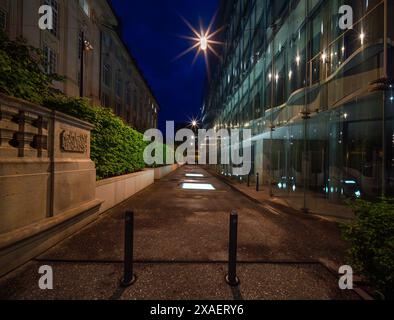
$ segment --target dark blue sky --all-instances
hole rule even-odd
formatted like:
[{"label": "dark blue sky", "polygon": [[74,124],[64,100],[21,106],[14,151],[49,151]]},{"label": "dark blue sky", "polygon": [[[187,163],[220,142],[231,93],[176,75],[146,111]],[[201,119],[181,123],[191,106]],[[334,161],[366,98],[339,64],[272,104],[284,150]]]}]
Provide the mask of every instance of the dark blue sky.
[{"label": "dark blue sky", "polygon": [[[218,6],[218,0],[148,0],[138,1],[112,0],[113,7],[121,20],[123,25],[122,31],[124,40],[131,50],[159,102],[161,107],[160,118],[160,125],[162,129],[166,120],[174,120],[178,122],[184,122],[193,116],[197,118],[201,107],[206,74],[205,62],[202,55],[193,67],[194,51],[174,62],[174,58],[191,46],[191,42],[178,36],[192,36],[191,31],[181,19],[180,14],[198,28],[201,17],[205,29],[217,10]],[[210,62],[215,62],[216,58],[212,57]]]}]

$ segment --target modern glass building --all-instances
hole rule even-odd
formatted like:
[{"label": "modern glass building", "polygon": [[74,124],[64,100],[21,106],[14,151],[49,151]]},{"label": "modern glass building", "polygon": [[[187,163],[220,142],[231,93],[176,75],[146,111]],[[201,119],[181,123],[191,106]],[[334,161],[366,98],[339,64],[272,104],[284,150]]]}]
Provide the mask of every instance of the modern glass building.
[{"label": "modern glass building", "polygon": [[[301,210],[332,215],[345,216],[350,214],[343,205],[345,198],[377,199],[381,196],[394,196],[394,136],[393,125],[394,103],[393,77],[394,73],[394,0],[222,0],[219,25],[224,25],[222,59],[212,73],[205,100],[203,115],[204,126],[208,128],[248,128],[253,130],[253,174],[259,173],[263,192],[281,199],[289,205]],[[353,29],[340,29],[340,7],[346,4],[353,8]],[[217,170],[223,174],[230,174],[230,168],[220,165]]]}]

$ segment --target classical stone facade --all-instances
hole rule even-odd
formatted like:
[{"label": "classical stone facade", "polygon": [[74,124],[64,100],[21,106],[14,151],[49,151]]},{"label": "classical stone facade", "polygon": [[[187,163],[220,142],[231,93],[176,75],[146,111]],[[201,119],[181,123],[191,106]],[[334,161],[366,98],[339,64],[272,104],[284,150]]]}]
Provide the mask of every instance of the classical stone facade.
[{"label": "classical stone facade", "polygon": [[[118,31],[120,23],[107,0],[0,0],[0,26],[13,38],[22,37],[26,39],[30,45],[42,49],[45,59],[45,68],[47,72],[60,74],[65,78],[64,82],[58,83],[54,85],[66,94],[72,96],[82,95],[90,99],[93,104],[99,104],[112,109],[119,116],[123,118],[125,122],[141,131],[156,127],[159,108],[157,101],[129,51],[122,40]],[[54,14],[54,28],[50,30],[40,30],[38,24],[40,16],[38,12],[39,7],[44,4],[52,6]],[[86,41],[89,45],[89,49],[83,51],[81,43]]]}]

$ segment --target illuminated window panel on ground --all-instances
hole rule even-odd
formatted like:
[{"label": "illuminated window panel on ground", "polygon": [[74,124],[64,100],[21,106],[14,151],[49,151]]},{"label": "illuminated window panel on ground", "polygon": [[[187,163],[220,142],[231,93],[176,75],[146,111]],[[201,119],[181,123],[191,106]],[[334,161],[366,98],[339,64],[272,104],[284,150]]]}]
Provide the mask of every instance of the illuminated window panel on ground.
[{"label": "illuminated window panel on ground", "polygon": [[191,174],[186,174],[186,177],[204,177],[204,175],[202,174],[189,173]]},{"label": "illuminated window panel on ground", "polygon": [[182,185],[182,189],[189,190],[207,190],[211,191],[216,190],[213,186],[212,184],[206,184],[188,183],[183,183]]}]

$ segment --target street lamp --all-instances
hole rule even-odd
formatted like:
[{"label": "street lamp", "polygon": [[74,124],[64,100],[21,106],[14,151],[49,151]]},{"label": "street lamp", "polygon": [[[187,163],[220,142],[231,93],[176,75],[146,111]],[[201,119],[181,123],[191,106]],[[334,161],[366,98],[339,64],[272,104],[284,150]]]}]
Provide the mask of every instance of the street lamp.
[{"label": "street lamp", "polygon": [[208,47],[208,40],[206,36],[202,36],[200,39],[200,47],[202,51],[206,51]]},{"label": "street lamp", "polygon": [[82,98],[84,95],[84,56],[85,52],[89,52],[94,50],[94,49],[90,42],[86,39],[85,38],[85,34],[83,30],[81,33],[81,41],[80,46],[81,51],[80,66],[80,97]]}]

